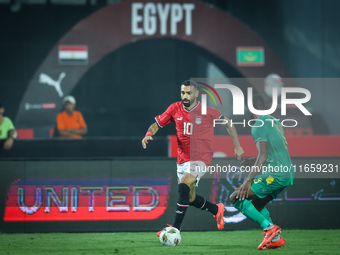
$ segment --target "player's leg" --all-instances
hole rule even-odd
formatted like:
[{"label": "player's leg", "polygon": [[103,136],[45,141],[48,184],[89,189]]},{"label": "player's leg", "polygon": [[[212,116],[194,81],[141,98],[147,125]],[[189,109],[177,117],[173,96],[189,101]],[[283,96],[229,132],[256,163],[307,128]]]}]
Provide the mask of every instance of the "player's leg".
[{"label": "player's leg", "polygon": [[202,169],[206,169],[206,165],[204,162],[200,161],[192,161],[190,164],[190,169],[186,169],[189,170],[191,174],[191,175],[195,176],[197,181],[196,181],[195,185],[192,186],[190,192],[190,205],[202,210],[208,211],[213,214],[213,215],[217,222],[217,226],[219,230],[223,230],[224,226],[224,220],[223,216],[224,212],[224,207],[223,203],[217,204],[212,203],[203,197],[197,194],[196,195],[195,188],[199,186],[198,185],[201,178],[206,173],[205,171],[201,171]]},{"label": "player's leg", "polygon": [[223,216],[224,212],[224,206],[222,203],[218,204],[211,203],[211,202],[207,200],[203,197],[195,193],[195,186],[193,186],[190,191],[190,205],[202,210],[208,211],[212,213],[217,222],[217,227],[219,230],[223,230],[224,226],[224,220]]},{"label": "player's leg", "polygon": [[[189,185],[185,183],[181,183],[182,179],[186,181],[188,176],[184,177],[186,174],[186,169],[188,169],[190,164],[190,162],[186,162],[181,164],[177,164],[177,170],[178,190],[179,195],[178,197],[176,213],[174,226],[173,227],[180,229],[180,225],[183,220],[186,210],[189,205],[189,199],[190,193],[189,195],[190,189],[190,183]],[[161,232],[162,231],[158,231],[156,236],[159,236]],[[170,225],[168,224],[168,226],[172,226]]]},{"label": "player's leg", "polygon": [[270,217],[270,213],[269,212],[265,206],[271,201],[273,200],[273,196],[269,195],[268,196],[262,199],[256,198],[251,201],[255,208],[271,223],[273,223]]},{"label": "player's leg", "polygon": [[[251,201],[254,206],[269,222],[273,224],[273,222],[270,217],[270,214],[267,208],[265,207],[266,205],[267,204],[274,199],[273,195],[269,195],[262,199],[260,199],[256,198]],[[276,244],[271,244],[270,247],[273,247],[277,248],[282,246],[282,243],[284,246],[285,240],[279,235],[281,234],[277,234],[272,240],[271,242],[273,243],[276,242],[280,242]],[[271,249],[273,248],[269,248]],[[281,246],[278,246],[279,245]]]},{"label": "player's leg", "polygon": [[[283,188],[274,178],[267,174],[257,176],[252,182],[250,191],[248,199],[240,201],[236,199],[238,192],[239,191],[235,191],[230,197],[231,200],[237,210],[238,209],[248,217],[261,225],[264,230],[269,229],[267,228],[272,222],[270,218],[269,211],[265,208],[266,204],[273,200],[281,192]],[[251,202],[247,200],[253,201]]]},{"label": "player's leg", "polygon": [[271,222],[264,217],[255,207],[249,200],[255,200],[259,199],[252,190],[249,191],[249,195],[247,199],[243,200],[239,200],[235,198],[237,197],[239,191],[237,190],[231,194],[230,198],[235,208],[242,212],[242,213],[250,219],[256,222],[265,230],[270,226]]},{"label": "player's leg", "polygon": [[[277,190],[263,199],[253,199],[252,202],[254,206],[266,219],[272,223],[273,223],[270,217],[270,214],[266,207],[265,207],[267,203],[268,203],[277,197],[280,192],[285,188],[282,187],[277,187]],[[281,235],[279,234],[278,234],[271,240],[272,241],[262,248],[263,249],[274,249],[279,248],[285,245],[285,241]]]},{"label": "player's leg", "polygon": [[185,173],[180,180],[180,182],[178,186],[178,191],[179,195],[177,203],[177,207],[176,211],[175,220],[173,224],[173,227],[180,229],[180,227],[185,216],[186,211],[190,203],[190,191],[191,189],[197,181],[197,180],[194,176],[189,173]]},{"label": "player's leg", "polygon": [[190,205],[191,205],[199,209],[208,211],[215,215],[217,214],[219,209],[217,205],[210,202],[203,197],[197,194],[196,195],[195,188],[197,187],[193,186],[190,191]]},{"label": "player's leg", "polygon": [[[198,185],[201,178],[206,172],[201,169],[206,169],[206,165],[204,162],[200,161],[192,161],[190,164],[190,168],[185,170],[188,172],[192,175],[196,177],[196,181],[195,185],[193,185],[190,191],[190,205],[191,205],[199,209],[208,211],[215,215],[217,214],[219,210],[219,206],[208,201],[203,197],[197,194],[196,195],[195,188],[199,186]],[[224,208],[223,206],[223,210],[224,212]]]},{"label": "player's leg", "polygon": [[271,185],[275,179],[270,176],[266,175],[261,175],[253,180],[249,194],[248,198],[244,200],[240,200],[236,199],[239,191],[235,191],[230,197],[231,200],[235,208],[236,208],[249,218],[258,223],[265,232],[264,233],[265,235],[263,240],[257,249],[261,249],[269,243],[270,243],[275,236],[279,233],[281,229],[277,226],[272,223],[262,214],[258,211],[250,200],[254,200],[263,199],[262,202],[261,207],[257,208],[262,211],[266,203],[270,202],[270,198],[265,198],[270,194],[277,190],[277,185]]}]

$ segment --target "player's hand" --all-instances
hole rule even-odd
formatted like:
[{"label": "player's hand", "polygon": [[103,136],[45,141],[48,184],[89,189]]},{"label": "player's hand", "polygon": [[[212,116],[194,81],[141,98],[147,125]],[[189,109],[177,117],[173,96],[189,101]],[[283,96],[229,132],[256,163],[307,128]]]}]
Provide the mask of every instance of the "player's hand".
[{"label": "player's hand", "polygon": [[149,140],[153,140],[152,136],[145,136],[142,141],[142,145],[145,150],[147,146],[146,147],[146,143],[147,145]]},{"label": "player's hand", "polygon": [[251,183],[253,182],[249,181],[244,182],[239,188],[237,188],[235,189],[240,191],[239,192],[237,196],[236,195],[236,199],[243,200],[247,198],[248,198],[250,189],[251,187]]},{"label": "player's hand", "polygon": [[243,160],[240,164],[242,166],[254,166],[256,161],[257,157],[249,157],[251,158],[247,158]]},{"label": "player's hand", "polygon": [[3,146],[4,149],[6,150],[10,150],[12,147],[14,142],[13,138],[10,138],[6,140]]},{"label": "player's hand", "polygon": [[239,161],[240,159],[241,161],[242,157],[243,153],[244,155],[244,151],[242,147],[239,147],[235,149],[235,155]]}]

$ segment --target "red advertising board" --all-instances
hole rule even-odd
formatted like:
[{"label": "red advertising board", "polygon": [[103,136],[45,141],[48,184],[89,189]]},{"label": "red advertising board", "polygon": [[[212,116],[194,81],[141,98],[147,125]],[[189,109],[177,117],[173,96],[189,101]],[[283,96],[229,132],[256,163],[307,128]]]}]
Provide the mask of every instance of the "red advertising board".
[{"label": "red advertising board", "polygon": [[166,177],[127,177],[129,178],[99,179],[82,178],[74,179],[35,179],[17,180],[12,183],[8,191],[4,217],[4,222],[41,221],[73,221],[136,220],[151,220],[159,218],[166,210],[169,198],[170,186],[170,178]]}]

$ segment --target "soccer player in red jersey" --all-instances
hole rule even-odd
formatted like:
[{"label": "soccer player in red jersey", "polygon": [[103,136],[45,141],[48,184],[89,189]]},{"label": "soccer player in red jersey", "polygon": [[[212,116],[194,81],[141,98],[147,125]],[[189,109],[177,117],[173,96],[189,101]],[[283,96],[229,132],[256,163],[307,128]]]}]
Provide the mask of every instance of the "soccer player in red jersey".
[{"label": "soccer player in red jersey", "polygon": [[[197,85],[194,81],[188,80],[182,83],[181,88],[181,101],[171,104],[164,113],[155,117],[156,122],[151,125],[142,141],[142,145],[145,150],[148,143],[159,129],[172,122],[175,124],[177,140],[177,150],[178,154],[177,161],[177,175],[179,184],[178,187],[179,197],[177,203],[177,208],[174,222],[172,226],[179,230],[189,204],[197,208],[211,212],[216,219],[218,229],[222,230],[224,226],[224,218],[223,220],[224,206],[222,203],[218,204],[214,204],[208,201],[200,195],[196,194],[195,189],[198,185],[200,179],[205,173],[204,169],[210,165],[213,157],[212,142],[214,131],[213,121],[221,117],[227,120],[224,124],[231,136],[234,144],[236,157],[240,160],[244,152],[240,145],[235,127],[231,125],[227,118],[221,115],[219,111],[209,106],[205,115],[201,113],[201,104],[197,99],[199,93]],[[159,237],[161,230],[157,234]]]}]

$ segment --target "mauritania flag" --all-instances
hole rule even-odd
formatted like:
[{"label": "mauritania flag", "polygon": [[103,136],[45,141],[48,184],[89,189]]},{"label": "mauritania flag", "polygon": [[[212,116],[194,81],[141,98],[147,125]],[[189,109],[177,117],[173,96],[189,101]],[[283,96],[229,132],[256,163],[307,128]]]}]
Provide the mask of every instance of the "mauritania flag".
[{"label": "mauritania flag", "polygon": [[58,56],[59,60],[59,64],[72,65],[84,65],[88,63],[88,47],[85,45],[60,45],[59,48]]},{"label": "mauritania flag", "polygon": [[262,47],[237,47],[236,51],[237,65],[240,66],[263,66],[265,62],[264,55],[264,48]]}]

